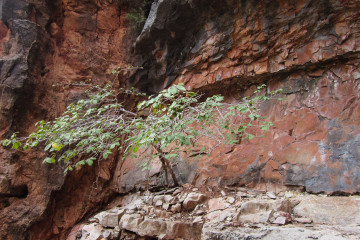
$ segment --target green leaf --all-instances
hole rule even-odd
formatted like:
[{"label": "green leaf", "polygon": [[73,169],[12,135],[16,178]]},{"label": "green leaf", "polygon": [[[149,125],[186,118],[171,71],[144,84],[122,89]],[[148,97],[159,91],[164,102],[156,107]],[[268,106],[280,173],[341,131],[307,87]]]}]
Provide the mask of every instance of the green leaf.
[{"label": "green leaf", "polygon": [[173,158],[178,156],[178,154],[167,154],[166,153],[165,158],[169,160]]},{"label": "green leaf", "polygon": [[89,166],[92,166],[93,165],[93,161],[97,158],[92,157],[92,158],[87,159],[86,162]]},{"label": "green leaf", "polygon": [[255,114],[249,114],[249,118],[254,121],[258,119],[260,116],[261,115]]},{"label": "green leaf", "polygon": [[270,128],[269,127],[268,125],[263,125],[265,126],[261,126],[261,130],[266,131]]},{"label": "green leaf", "polygon": [[250,140],[254,138],[255,136],[251,134],[248,134],[248,139]]},{"label": "green leaf", "polygon": [[54,141],[51,145],[53,149],[57,150],[55,151],[60,151],[62,148],[64,146],[55,142]]},{"label": "green leaf", "polygon": [[244,126],[239,126],[237,130],[238,132],[239,133],[240,133],[244,131]]},{"label": "green leaf", "polygon": [[48,157],[44,159],[43,163],[51,163],[51,164],[56,162],[54,158],[53,158]]},{"label": "green leaf", "polygon": [[14,141],[12,148],[16,150],[21,146],[21,143],[17,141],[15,143]]},{"label": "green leaf", "polygon": [[138,146],[134,146],[132,150],[135,154],[138,150]]},{"label": "green leaf", "polygon": [[116,143],[112,143],[109,148],[112,150],[113,149],[120,144]]},{"label": "green leaf", "polygon": [[44,151],[48,151],[50,148],[52,144],[50,142],[44,149]]},{"label": "green leaf", "polygon": [[2,141],[2,145],[6,147],[10,145],[12,142],[9,140],[7,139]]},{"label": "green leaf", "polygon": [[83,160],[80,161],[76,164],[85,165],[85,161]]},{"label": "green leaf", "polygon": [[179,84],[178,86],[177,84],[177,89],[181,91],[186,91],[186,89],[183,84]]},{"label": "green leaf", "polygon": [[174,95],[178,93],[180,91],[175,87],[173,86],[169,88],[168,91],[170,94]]},{"label": "green leaf", "polygon": [[80,161],[75,164],[75,166],[78,170],[80,166],[81,165],[85,165],[85,161],[83,160]]}]

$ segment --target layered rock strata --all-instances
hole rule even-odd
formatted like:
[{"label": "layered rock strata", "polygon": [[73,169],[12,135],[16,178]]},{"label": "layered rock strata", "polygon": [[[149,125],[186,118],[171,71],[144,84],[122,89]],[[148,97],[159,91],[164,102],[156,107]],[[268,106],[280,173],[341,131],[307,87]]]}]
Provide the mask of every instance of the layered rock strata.
[{"label": "layered rock strata", "polygon": [[[259,84],[267,83],[267,92],[282,87],[285,101],[274,101],[264,105],[262,113],[274,122],[274,127],[265,138],[258,138],[233,146],[222,146],[209,157],[205,156],[201,159],[179,159],[174,169],[183,184],[189,182],[199,186],[241,186],[278,191],[285,188],[299,187],[313,193],[348,194],[360,192],[359,108],[359,41],[360,18],[358,12],[359,0],[302,1],[269,0],[253,1],[155,0],[148,19],[137,41],[129,30],[125,17],[128,8],[118,4],[129,4],[129,1],[98,0],[79,1],[75,0],[46,1],[42,0],[5,0],[0,2],[0,135],[6,138],[16,130],[25,134],[34,130],[33,124],[40,119],[50,120],[59,115],[67,104],[83,97],[83,82],[91,78],[93,84],[118,83],[122,86],[132,85],[148,92],[156,92],[173,83],[185,83],[187,88],[211,94],[218,93],[225,95],[228,102],[238,102]],[[156,164],[148,175],[140,171],[135,160],[118,161],[117,156],[107,161],[102,161],[93,168],[84,168],[76,174],[64,177],[61,165],[42,166],[43,152],[22,153],[0,148],[0,239],[63,239],[74,224],[99,208],[117,192],[122,194],[149,187],[157,188],[162,182],[160,168]],[[132,66],[143,66],[126,82],[130,73],[124,72],[115,77],[108,74],[114,66],[127,67],[132,46],[136,56]],[[295,214],[294,209],[286,214],[280,212],[273,221],[286,223]],[[202,236],[216,238],[220,233],[214,228],[210,232],[202,231]],[[186,227],[198,229],[192,218]],[[184,202],[178,203],[168,207],[182,209]],[[140,224],[145,220],[136,214],[134,221]],[[154,237],[163,237],[173,233],[164,231],[162,236],[148,234]],[[169,222],[160,219],[156,224],[163,226]],[[224,207],[230,202],[219,200]],[[212,206],[215,201],[208,201],[206,206]],[[169,224],[177,227],[177,221]],[[137,232],[136,224],[131,230]],[[315,219],[309,212],[308,218]]]},{"label": "layered rock strata", "polygon": [[[132,76],[132,85],[154,92],[173,83],[183,83],[190,89],[204,92],[208,94],[221,93],[226,94],[228,103],[241,101],[242,97],[250,94],[257,84],[267,83],[266,93],[282,87],[285,101],[271,102],[263,106],[263,115],[268,116],[275,126],[265,138],[246,141],[232,148],[224,147],[213,153],[211,157],[200,160],[182,159],[192,166],[189,173],[185,172],[186,181],[198,184],[256,186],[260,187],[301,186],[310,192],[345,193],[359,193],[360,156],[359,151],[359,79],[360,75],[359,62],[360,38],[359,31],[360,19],[358,13],[359,1],[269,1],[228,1],[217,2],[177,0],[179,1],[155,1],[152,10],[143,30],[135,44],[135,50],[139,56],[139,64],[146,67]],[[118,182],[119,189],[124,188],[123,182]]]},{"label": "layered rock strata", "polygon": [[122,199],[117,199],[110,205],[110,209],[99,213],[85,222],[75,226],[67,239],[78,239],[82,240],[93,239],[211,239],[306,239],[312,238],[323,239],[357,239],[360,233],[359,220],[359,196],[350,197],[335,197],[312,195],[295,191],[290,191],[279,193],[255,191],[241,188],[223,189],[208,188],[208,190],[196,188],[187,185],[183,188],[171,189],[165,191],[152,193],[146,192],[129,195]]}]

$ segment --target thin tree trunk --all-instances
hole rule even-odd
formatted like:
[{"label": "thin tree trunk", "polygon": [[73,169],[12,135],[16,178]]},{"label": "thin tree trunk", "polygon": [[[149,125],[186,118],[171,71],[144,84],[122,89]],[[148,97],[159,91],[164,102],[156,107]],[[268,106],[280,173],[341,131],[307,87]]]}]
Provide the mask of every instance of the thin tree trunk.
[{"label": "thin tree trunk", "polygon": [[171,166],[169,161],[165,158],[164,157],[165,161],[165,162],[173,179],[174,183],[175,186],[179,186],[179,184],[177,180],[176,176]]},{"label": "thin tree trunk", "polygon": [[176,176],[169,162],[165,157],[163,152],[160,147],[155,145],[154,147],[160,154],[159,158],[162,163],[163,167],[164,168],[164,164],[166,166],[164,170],[166,178],[167,178],[167,174],[166,167],[168,168],[174,182],[175,187],[176,186],[179,186],[179,184],[177,180]]},{"label": "thin tree trunk", "polygon": [[167,186],[169,186],[168,177],[166,164],[164,160],[163,161],[163,157],[160,157],[160,159],[162,163],[162,167],[164,171],[165,177],[165,182]]}]

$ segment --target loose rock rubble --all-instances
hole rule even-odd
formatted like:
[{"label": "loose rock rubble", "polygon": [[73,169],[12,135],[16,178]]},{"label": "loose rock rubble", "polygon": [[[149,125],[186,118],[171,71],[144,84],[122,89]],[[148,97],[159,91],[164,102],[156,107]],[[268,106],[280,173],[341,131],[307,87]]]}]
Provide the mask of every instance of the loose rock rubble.
[{"label": "loose rock rubble", "polygon": [[359,239],[360,233],[360,196],[350,196],[346,197],[319,195],[314,195],[290,191],[279,194],[258,191],[241,188],[225,189],[195,189],[188,185],[180,188],[176,188],[154,193],[146,192],[128,195],[115,202],[117,206],[110,204],[111,208],[95,215],[77,232],[76,239],[83,240],[118,239],[246,239]]}]

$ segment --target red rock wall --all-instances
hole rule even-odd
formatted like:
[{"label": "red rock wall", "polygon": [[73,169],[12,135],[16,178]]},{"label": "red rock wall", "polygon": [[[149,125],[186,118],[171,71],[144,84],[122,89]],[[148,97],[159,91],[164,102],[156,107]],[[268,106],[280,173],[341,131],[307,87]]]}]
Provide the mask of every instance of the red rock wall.
[{"label": "red rock wall", "polygon": [[[61,0],[55,1],[29,0],[5,0],[0,3],[0,70],[0,134],[2,138],[10,136],[15,130],[24,135],[34,129],[34,123],[41,119],[50,120],[59,115],[69,103],[81,97],[85,88],[76,85],[91,77],[93,84],[104,84],[111,81],[118,85],[118,79],[108,73],[115,66],[126,67],[133,35],[125,22],[126,6],[120,6],[118,1],[91,1]],[[92,168],[86,168],[76,174],[64,177],[62,164],[51,166],[41,164],[44,157],[41,149],[28,152],[18,152],[0,147],[0,239],[57,239],[63,237],[70,228],[85,215],[101,207],[113,193],[109,185],[110,180],[115,167],[115,157]]]},{"label": "red rock wall", "polygon": [[[226,148],[220,149],[210,157],[197,161],[188,160],[195,168],[185,173],[190,177],[185,180],[196,184],[225,185],[241,185],[265,188],[282,188],[286,186],[300,186],[311,192],[321,192],[334,193],[338,192],[355,193],[360,191],[359,118],[359,80],[360,74],[359,65],[360,35],[358,31],[360,24],[359,8],[360,1],[286,1],[278,0],[246,1],[206,2],[199,0],[187,5],[181,1],[158,3],[154,8],[154,14],[137,40],[135,48],[139,54],[143,56],[141,64],[148,67],[133,76],[132,81],[135,86],[146,88],[151,85],[153,90],[160,89],[172,83],[185,83],[188,89],[195,89],[209,93],[221,93],[226,95],[229,101],[239,101],[244,94],[249,94],[256,84],[266,83],[269,90],[284,88],[285,102],[272,102],[263,106],[263,114],[270,117],[275,126],[266,138],[257,139],[235,146],[231,152]],[[196,21],[181,21],[189,15]],[[118,185],[120,189],[124,187],[120,181]],[[182,33],[185,29],[192,34]],[[174,42],[180,43],[174,48]],[[177,24],[181,26],[171,28]]]},{"label": "red rock wall", "polygon": [[[268,184],[304,186],[307,191],[316,192],[343,192],[354,193],[360,191],[359,118],[360,109],[359,102],[359,65],[360,35],[357,30],[360,25],[360,20],[358,12],[360,1],[271,1],[262,1],[252,6],[239,4],[235,16],[234,30],[231,34],[233,41],[231,49],[218,60],[214,62],[205,58],[213,51],[211,40],[214,36],[210,37],[202,47],[201,60],[198,64],[192,64],[189,68],[204,69],[196,72],[185,69],[175,82],[185,82],[189,88],[217,89],[227,85],[232,88],[237,84],[241,89],[246,83],[267,82],[269,89],[284,88],[286,102],[282,103],[277,102],[264,106],[264,113],[275,123],[274,130],[264,139],[260,139],[236,146],[231,154],[220,154],[200,165],[200,184],[215,175],[219,177],[218,184],[241,184],[252,186],[259,184]],[[239,91],[230,90],[229,97],[238,98]],[[211,164],[223,166],[220,171]],[[188,61],[196,62],[196,56]]]},{"label": "red rock wall", "polygon": [[[5,137],[18,130],[24,133],[32,131],[34,122],[41,119],[51,119],[60,114],[68,103],[82,96],[83,88],[74,86],[64,88],[58,87],[92,78],[95,84],[114,80],[107,72],[114,66],[126,66],[130,60],[130,49],[133,44],[136,55],[133,65],[145,67],[133,74],[128,83],[148,92],[154,92],[173,83],[183,82],[189,88],[211,93],[225,94],[228,101],[237,101],[258,84],[266,83],[269,90],[283,87],[286,101],[269,103],[263,106],[263,114],[269,116],[276,126],[265,138],[258,138],[230,148],[220,148],[211,156],[200,160],[184,159],[176,167],[182,182],[214,186],[240,185],[278,190],[290,186],[298,186],[312,192],[345,193],[360,192],[359,111],[359,50],[360,0],[298,1],[269,0],[253,1],[218,1],[196,0],[156,1],[143,31],[135,42],[125,20],[126,7],[117,4],[130,1],[63,0],[53,1],[31,0],[6,0],[1,2],[0,43],[0,134]],[[97,210],[116,192],[125,193],[133,189],[144,187],[149,183],[133,161],[118,162],[116,157],[91,168],[84,169],[75,175],[63,177],[61,166],[42,166],[42,152],[18,153],[0,148],[0,239],[63,239],[71,227],[86,215]],[[155,167],[152,175],[160,176]],[[155,181],[150,184],[158,185],[161,181]]]}]

